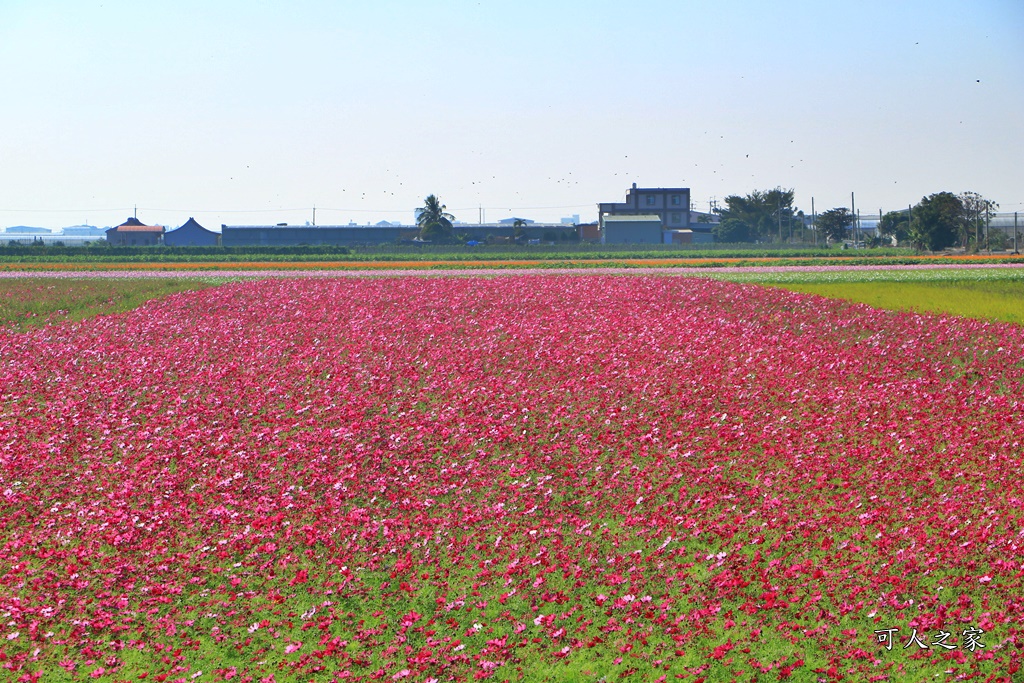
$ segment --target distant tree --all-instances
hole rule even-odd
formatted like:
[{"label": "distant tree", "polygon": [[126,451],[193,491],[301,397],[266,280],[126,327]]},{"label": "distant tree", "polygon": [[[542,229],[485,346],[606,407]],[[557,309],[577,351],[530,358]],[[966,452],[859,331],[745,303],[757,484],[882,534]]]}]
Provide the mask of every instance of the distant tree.
[{"label": "distant tree", "polygon": [[760,239],[781,239],[780,226],[790,226],[797,212],[793,204],[795,191],[791,189],[786,190],[778,187],[771,190],[755,191],[745,196],[731,195],[724,198],[725,208],[715,209],[723,222],[727,219],[737,219],[749,226],[749,241]]},{"label": "distant tree", "polygon": [[517,243],[521,242],[525,239],[527,234],[526,231],[527,223],[524,219],[516,218],[513,223],[513,234],[514,238]]},{"label": "distant tree", "polygon": [[984,229],[988,221],[992,218],[999,205],[995,202],[985,198],[977,192],[967,191],[958,195],[962,208],[962,214],[960,241],[961,245],[966,248],[973,237],[975,248],[980,248],[984,237],[988,237]]},{"label": "distant tree", "polygon": [[425,198],[424,206],[418,209],[417,224],[420,229],[420,235],[421,240],[442,242],[452,239],[454,215],[446,213],[446,208],[435,195],[432,194]]},{"label": "distant tree", "polygon": [[831,209],[822,213],[817,216],[816,227],[829,242],[841,242],[847,235],[847,230],[853,225],[854,215],[845,207],[840,207]]},{"label": "distant tree", "polygon": [[910,221],[908,215],[908,211],[892,211],[883,215],[878,225],[878,230],[882,235],[890,238],[895,237],[897,244],[903,243],[908,240],[910,233]]},{"label": "distant tree", "polygon": [[996,230],[991,233],[987,238],[988,244],[988,248],[994,251],[1004,251],[1010,249],[1012,245],[1011,237],[1002,231]]},{"label": "distant tree", "polygon": [[924,197],[913,209],[909,237],[916,247],[933,251],[938,251],[956,244],[963,234],[963,225],[964,209],[960,198],[949,192],[941,192]]},{"label": "distant tree", "polygon": [[864,243],[867,247],[872,248],[878,248],[884,245],[882,244],[887,242],[883,236],[875,235],[868,235],[863,237]]},{"label": "distant tree", "polygon": [[746,242],[752,241],[751,236],[751,228],[746,222],[738,218],[725,218],[718,223],[712,230],[715,241],[727,243]]}]

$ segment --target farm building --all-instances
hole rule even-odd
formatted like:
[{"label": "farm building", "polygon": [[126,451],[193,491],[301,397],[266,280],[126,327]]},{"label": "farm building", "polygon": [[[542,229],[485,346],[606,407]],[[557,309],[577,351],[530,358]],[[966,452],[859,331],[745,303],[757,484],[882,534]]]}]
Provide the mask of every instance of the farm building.
[{"label": "farm building", "polygon": [[416,227],[351,226],[291,226],[287,225],[267,226],[250,225],[246,226],[222,225],[222,242],[224,246],[249,246],[350,245],[392,243],[404,238],[412,239],[419,232]]},{"label": "farm building", "polygon": [[[278,246],[323,245],[354,246],[398,243],[415,239],[420,232],[418,227],[392,224],[385,226],[379,225],[305,226],[277,225],[252,225],[244,226],[222,225],[222,245],[227,246]],[[521,229],[522,239],[542,241],[570,240],[575,238],[576,227],[557,224],[533,223],[522,229],[501,223],[479,224],[454,223],[454,233],[479,242],[504,238],[513,240]]]},{"label": "farm building", "polygon": [[151,226],[143,224],[134,217],[130,217],[125,222],[106,231],[106,240],[113,244],[123,246],[154,246],[160,244],[165,230],[164,226]]},{"label": "farm building", "polygon": [[713,243],[713,235],[709,232],[702,232],[692,229],[686,229],[682,230],[668,230],[664,231],[664,244],[690,244]]},{"label": "farm building", "polygon": [[690,227],[690,188],[639,188],[635,182],[627,192],[625,203],[598,203],[599,220],[603,223],[603,219],[607,216],[640,215],[656,215],[667,229],[685,229]]},{"label": "farm building", "polygon": [[178,228],[165,233],[163,243],[167,246],[217,246],[220,242],[220,235],[201,226],[194,218],[190,217],[187,222]]},{"label": "farm building", "polygon": [[[680,243],[711,241],[711,224],[692,222],[690,207],[690,189],[681,187],[673,188],[640,188],[634,183],[627,192],[625,202],[598,203],[599,228],[605,243],[621,243],[621,239],[608,239],[607,221],[640,216],[653,217],[659,221],[663,231],[677,235],[659,234],[655,240],[652,233],[645,234],[642,239],[630,238],[626,241],[637,243]],[[692,230],[691,238],[682,238],[683,234],[676,231]],[[612,234],[619,233],[623,228],[619,226],[613,229]],[[634,232],[629,234],[638,235]],[[677,240],[688,240],[683,242]]]},{"label": "farm building", "polygon": [[609,244],[661,244],[663,240],[663,234],[662,221],[658,215],[619,215],[617,216],[605,216],[603,222],[602,243]]},{"label": "farm building", "polygon": [[577,227],[578,234],[581,241],[590,242],[599,242],[601,237],[599,224],[595,222],[596,223],[587,223],[579,224]]}]

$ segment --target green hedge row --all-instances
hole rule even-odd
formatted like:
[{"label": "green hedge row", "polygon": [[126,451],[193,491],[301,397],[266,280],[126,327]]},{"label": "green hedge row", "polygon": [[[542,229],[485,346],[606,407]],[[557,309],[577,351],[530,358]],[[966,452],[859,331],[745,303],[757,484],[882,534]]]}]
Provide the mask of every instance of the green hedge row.
[{"label": "green hedge row", "polygon": [[351,248],[339,246],[241,247],[141,247],[109,246],[101,242],[101,246],[8,245],[0,247],[0,263],[198,263],[214,261],[240,262],[251,260],[286,262],[324,261],[389,262],[428,260],[451,261],[531,260],[552,261],[576,260],[603,261],[627,259],[646,259],[655,260],[679,258],[708,259],[736,258],[747,259],[765,258],[838,259],[844,262],[867,259],[873,262],[880,258],[904,258],[913,254],[912,250],[887,248],[864,250],[845,250],[822,248],[782,248],[718,245],[710,249],[688,247],[672,249],[663,248],[550,246],[546,247],[509,247],[489,248],[438,245],[390,251],[378,248]]}]

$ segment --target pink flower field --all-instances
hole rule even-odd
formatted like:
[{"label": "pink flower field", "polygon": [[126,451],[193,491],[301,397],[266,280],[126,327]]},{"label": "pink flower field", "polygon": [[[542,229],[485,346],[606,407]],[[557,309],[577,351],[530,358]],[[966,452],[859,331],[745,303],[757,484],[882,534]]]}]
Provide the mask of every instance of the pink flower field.
[{"label": "pink flower field", "polygon": [[510,275],[498,278],[281,279],[241,282],[158,300],[127,313],[0,336],[0,679],[14,681],[613,681],[1016,681],[1024,658],[1023,327],[957,318],[891,312],[751,285],[657,276]]}]

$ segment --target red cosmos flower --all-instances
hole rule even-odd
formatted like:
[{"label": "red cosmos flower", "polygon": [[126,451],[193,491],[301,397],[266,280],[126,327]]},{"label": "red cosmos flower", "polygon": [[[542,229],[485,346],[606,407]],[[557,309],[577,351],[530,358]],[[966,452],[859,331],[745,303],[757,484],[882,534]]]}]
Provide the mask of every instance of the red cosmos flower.
[{"label": "red cosmos flower", "polygon": [[715,648],[709,656],[713,659],[720,660],[729,652],[734,649],[734,645],[731,640]]},{"label": "red cosmos flower", "polygon": [[997,677],[1019,665],[1020,650],[1004,646],[1021,628],[1020,500],[1022,327],[948,317],[895,313],[752,286],[674,277],[526,276],[495,278],[304,279],[237,282],[148,304],[130,313],[0,336],[0,517],[3,521],[0,587],[4,665],[54,668],[88,660],[85,672],[118,652],[119,676],[177,680],[198,672],[197,651],[234,664],[237,679],[264,679],[283,647],[302,642],[280,673],[291,681],[339,671],[338,677],[458,680],[502,675],[515,660],[575,668],[579,657],[612,662],[628,644],[630,662],[655,662],[676,651],[689,681],[723,665],[733,648],[758,661],[772,661],[780,651],[811,651],[850,678],[865,679],[886,663],[871,635],[875,628],[981,628],[992,659],[961,655],[965,672]]}]

